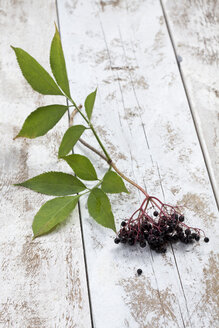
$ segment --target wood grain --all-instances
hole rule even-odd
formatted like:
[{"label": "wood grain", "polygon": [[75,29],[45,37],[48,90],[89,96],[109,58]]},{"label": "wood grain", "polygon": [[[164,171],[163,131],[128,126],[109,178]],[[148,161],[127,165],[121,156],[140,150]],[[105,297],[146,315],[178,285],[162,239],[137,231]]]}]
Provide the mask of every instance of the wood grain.
[{"label": "wood grain", "polygon": [[[216,259],[216,227],[217,211],[214,197],[198,140],[171,43],[159,1],[58,1],[60,23],[73,97],[77,103],[82,103],[86,96],[98,86],[97,102],[94,111],[93,122],[112,156],[121,170],[147,189],[149,193],[174,204],[184,205],[186,217],[191,226],[198,226],[206,231],[212,242],[206,245],[203,241],[192,246],[177,245],[169,249],[166,255],[161,256],[135,247],[131,249],[113,244],[113,234],[101,228],[89,217],[86,207],[86,200],[81,201],[81,209],[94,323],[94,327],[202,327],[215,326],[217,294],[207,292],[214,278],[215,272],[213,263]],[[118,227],[122,219],[127,217],[136,209],[142,197],[138,192],[129,187],[131,195],[110,196]],[[75,150],[89,156],[102,176],[106,170],[100,159],[81,146]],[[143,271],[143,275],[137,278],[136,271],[140,267]],[[93,145],[91,137],[88,133],[87,138]]]},{"label": "wood grain", "polygon": [[55,1],[9,1],[0,1],[0,28],[1,32],[0,51],[1,66],[0,93],[1,100],[0,113],[0,169],[0,220],[1,224],[0,255],[0,327],[6,328],[13,327],[19,328],[78,327],[91,327],[90,314],[79,218],[77,209],[60,229],[55,233],[32,242],[31,224],[34,216],[40,207],[49,197],[35,193],[23,188],[13,187],[13,183],[20,182],[43,172],[52,170],[69,172],[68,167],[57,160],[58,147],[64,132],[68,125],[68,119],[67,114],[48,135],[34,140],[21,139],[13,140],[23,123],[27,115],[41,105],[56,103],[65,103],[61,97],[42,96],[33,91],[23,78],[10,45],[21,47],[33,55],[49,72],[49,50],[54,31],[54,23],[57,19]]},{"label": "wood grain", "polygon": [[219,79],[217,74],[219,67],[219,52],[218,48],[219,36],[219,4],[217,0],[208,1],[204,0],[188,1],[162,0],[163,6],[165,12],[176,53],[180,61],[179,65],[188,95],[192,111],[208,167],[218,204],[219,204],[219,108]]},{"label": "wood grain", "polygon": [[[59,101],[63,103],[63,98],[43,97],[33,92],[22,77],[9,44],[22,47],[39,60],[41,64],[49,70],[48,58],[50,44],[54,31],[53,22],[56,18],[55,1],[13,1],[0,1],[0,19],[1,38],[0,45],[1,84],[0,195],[0,218],[1,226],[0,249],[0,327],[57,327],[136,328],[217,327],[218,313],[218,275],[217,208],[179,72],[172,45],[159,1],[149,0],[95,0],[72,0],[58,1],[58,14],[73,98],[79,104],[83,104],[85,97],[98,86],[97,102],[94,111],[93,122],[114,160],[122,171],[144,187],[151,193],[170,203],[184,206],[187,219],[191,225],[204,229],[210,238],[210,243],[206,244],[202,241],[194,245],[173,245],[165,255],[154,254],[148,249],[130,248],[114,245],[112,232],[97,225],[88,215],[85,199],[80,202],[82,226],[85,247],[83,251],[79,215],[77,211],[56,232],[32,242],[31,237],[31,222],[38,208],[49,198],[23,189],[14,188],[12,184],[49,170],[70,172],[67,165],[57,160],[57,150],[63,134],[68,125],[67,116],[46,136],[31,141],[24,139],[12,141],[26,117],[36,107]],[[129,186],[130,195],[123,194],[110,197],[118,228],[122,219],[128,217],[139,205],[143,197]],[[95,165],[101,177],[108,168],[101,159],[79,144],[75,151],[87,155]],[[90,314],[84,259],[85,254],[87,262],[93,321]],[[206,4],[202,10],[206,16],[207,26],[214,26],[215,16],[207,14]],[[87,130],[85,139],[97,147]],[[193,8],[205,4],[197,0],[193,2]],[[135,271],[141,267],[144,273],[139,278]],[[193,87],[187,83],[188,94],[193,94]],[[201,64],[194,58],[193,66]],[[169,8],[177,2],[170,0]],[[80,123],[80,118],[76,116],[75,121]],[[176,12],[176,20],[181,11]],[[212,45],[212,54],[216,45]],[[203,133],[203,142],[207,139]]]}]

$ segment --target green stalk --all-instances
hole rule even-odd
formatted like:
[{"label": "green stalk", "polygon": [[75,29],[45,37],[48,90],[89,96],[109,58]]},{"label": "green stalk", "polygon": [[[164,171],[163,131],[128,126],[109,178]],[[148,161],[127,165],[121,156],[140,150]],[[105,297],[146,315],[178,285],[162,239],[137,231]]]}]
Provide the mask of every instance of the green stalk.
[{"label": "green stalk", "polygon": [[89,125],[93,133],[101,148],[106,156],[108,161],[109,161],[109,165],[111,161],[111,159],[108,153],[102,143],[95,130],[92,124],[90,123]]},{"label": "green stalk", "polygon": [[74,101],[74,100],[66,96],[67,98],[73,105],[83,118],[87,123],[89,126],[90,124],[90,123],[88,119],[86,117],[80,110],[79,108]]},{"label": "green stalk", "polygon": [[80,114],[90,127],[90,128],[92,131],[96,139],[104,153],[110,165],[111,159],[108,153],[103,145],[94,128],[92,124],[80,110],[78,106],[76,104],[73,99],[72,99],[67,96],[66,96],[67,98],[73,105]]}]

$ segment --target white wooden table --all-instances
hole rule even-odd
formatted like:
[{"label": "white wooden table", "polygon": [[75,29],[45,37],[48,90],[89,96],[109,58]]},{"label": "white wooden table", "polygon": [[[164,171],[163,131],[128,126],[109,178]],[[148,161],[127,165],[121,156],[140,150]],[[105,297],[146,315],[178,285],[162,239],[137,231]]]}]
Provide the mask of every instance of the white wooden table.
[{"label": "white wooden table", "polygon": [[[219,182],[219,80],[218,76],[219,56],[219,4],[217,0],[161,0],[79,0],[36,0],[26,1],[0,0],[0,135],[0,327],[33,328],[90,328],[135,328],[180,327],[199,328],[218,327],[218,220]],[[56,158],[62,135],[69,124],[67,114],[47,136],[32,140],[24,139],[13,140],[27,115],[37,107],[58,101],[56,97],[42,96],[31,90],[21,74],[9,44],[25,49],[49,70],[49,50],[54,31],[54,20],[59,24],[66,60],[72,95],[77,103],[83,103],[86,96],[98,86],[98,92],[93,122],[119,168],[153,194],[170,203],[183,205],[190,224],[202,228],[210,238],[208,245],[202,241],[193,245],[183,245],[179,243],[170,247],[164,256],[145,249],[116,246],[113,242],[114,234],[98,225],[89,216],[84,199],[80,202],[80,213],[77,208],[69,219],[50,235],[32,241],[31,223],[36,212],[45,201],[50,198],[12,185],[46,171],[53,170],[71,172],[66,164]],[[118,228],[121,221],[137,208],[142,196],[138,192],[127,186],[131,194],[110,197]],[[102,174],[106,168],[105,164],[82,146],[77,146],[77,152],[88,155]],[[138,278],[136,272],[139,267],[144,273]]]}]

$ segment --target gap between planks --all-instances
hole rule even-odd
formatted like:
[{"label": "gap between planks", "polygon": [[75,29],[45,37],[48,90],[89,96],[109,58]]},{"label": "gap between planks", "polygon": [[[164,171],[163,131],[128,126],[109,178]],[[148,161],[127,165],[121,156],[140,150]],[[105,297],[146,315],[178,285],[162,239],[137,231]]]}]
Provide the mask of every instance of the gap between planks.
[{"label": "gap between planks", "polygon": [[183,72],[181,68],[180,64],[178,60],[177,51],[173,36],[170,28],[167,15],[162,0],[159,0],[162,10],[165,23],[167,29],[174,53],[175,58],[177,66],[178,66],[179,73],[187,100],[191,115],[194,125],[197,136],[202,154],[209,179],[212,189],[217,207],[218,211],[219,209],[219,202],[217,192],[217,183],[215,180],[213,171],[211,167],[211,163],[207,149],[204,139],[204,136],[201,135],[197,122],[197,119],[191,103],[191,101],[186,84]]},{"label": "gap between planks", "polygon": [[[82,243],[82,247],[85,271],[86,280],[87,284],[87,288],[90,313],[91,328],[94,328],[93,316],[92,309],[92,303],[90,290],[89,279],[88,269],[86,257],[86,253],[84,237],[84,233],[83,228],[81,211],[80,204],[80,199],[78,202],[78,210],[80,226]],[[60,21],[58,4],[58,0],[55,0],[56,11],[58,27],[60,35],[61,40],[62,39],[61,34],[61,28]],[[69,107],[68,108],[68,124],[70,128],[70,111]],[[69,102],[67,98],[66,100],[67,107],[68,106],[69,106]],[[73,150],[72,148],[72,152],[73,154]]]}]

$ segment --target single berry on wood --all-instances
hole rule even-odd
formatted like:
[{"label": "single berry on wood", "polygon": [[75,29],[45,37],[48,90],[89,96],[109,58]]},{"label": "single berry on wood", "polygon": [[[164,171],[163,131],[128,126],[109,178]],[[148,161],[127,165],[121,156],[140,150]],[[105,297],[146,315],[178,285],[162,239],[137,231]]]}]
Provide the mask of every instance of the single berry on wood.
[{"label": "single berry on wood", "polygon": [[185,221],[184,220],[184,216],[182,215],[180,215],[179,220],[181,222]]},{"label": "single berry on wood", "polygon": [[121,224],[122,227],[125,227],[126,226],[126,222],[124,221],[122,221]]},{"label": "single berry on wood", "polygon": [[119,244],[120,240],[119,238],[115,238],[114,241],[116,244]]},{"label": "single berry on wood", "polygon": [[159,213],[157,212],[159,211],[154,211],[153,214],[156,218],[157,217]]},{"label": "single berry on wood", "polygon": [[137,274],[140,276],[142,273],[142,269],[137,269]]},{"label": "single berry on wood", "polygon": [[204,240],[204,242],[208,243],[209,242],[209,238],[207,237],[205,237]]}]

